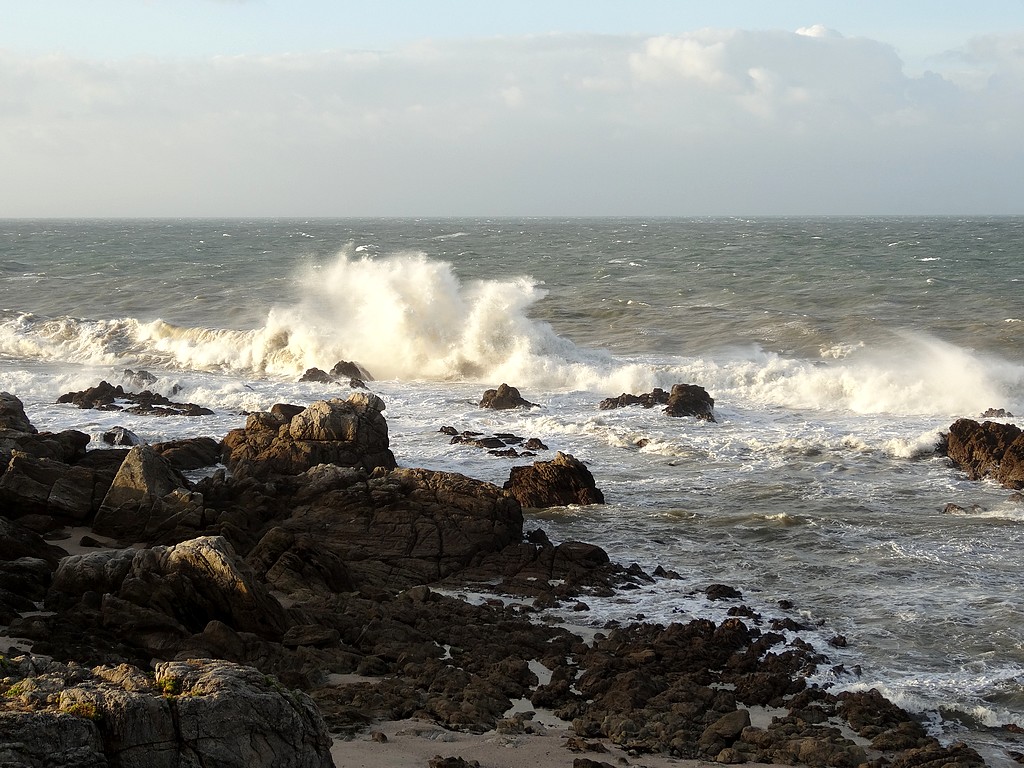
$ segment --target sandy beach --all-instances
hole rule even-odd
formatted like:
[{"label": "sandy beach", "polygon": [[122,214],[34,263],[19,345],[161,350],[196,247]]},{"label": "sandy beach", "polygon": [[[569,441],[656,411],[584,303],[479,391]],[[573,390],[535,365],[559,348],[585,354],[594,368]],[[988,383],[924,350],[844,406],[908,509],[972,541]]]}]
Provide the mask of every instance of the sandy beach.
[{"label": "sandy beach", "polygon": [[[660,755],[631,756],[606,740],[583,740],[576,738],[567,724],[562,728],[543,728],[543,733],[525,734],[506,734],[493,731],[482,734],[473,734],[449,731],[432,724],[415,720],[383,722],[349,741],[336,739],[331,752],[337,768],[425,768],[434,756],[462,758],[468,762],[477,761],[482,768],[571,768],[575,759],[582,757],[616,766],[633,766],[649,768],[690,768],[714,764],[704,761],[675,759]],[[576,752],[569,748],[570,739],[606,750]]]}]

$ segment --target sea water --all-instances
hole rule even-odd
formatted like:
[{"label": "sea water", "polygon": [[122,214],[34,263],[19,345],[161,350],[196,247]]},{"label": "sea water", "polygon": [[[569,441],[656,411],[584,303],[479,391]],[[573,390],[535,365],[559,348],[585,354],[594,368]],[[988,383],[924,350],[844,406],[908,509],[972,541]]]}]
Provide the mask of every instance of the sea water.
[{"label": "sea water", "polygon": [[[305,369],[353,359],[373,374],[369,386],[385,400],[392,447],[400,464],[460,472],[501,485],[513,465],[533,461],[492,456],[472,446],[450,444],[440,427],[538,437],[549,447],[587,461],[609,503],[527,513],[527,528],[542,527],[552,538],[593,540],[618,561],[674,570],[682,576],[614,599],[588,599],[591,621],[722,619],[726,605],[707,602],[700,591],[713,582],[732,584],[764,617],[788,617],[813,629],[800,633],[830,657],[814,681],[838,691],[875,687],[903,707],[922,714],[942,739],[967,738],[994,765],[1011,764],[1004,748],[1023,749],[1002,725],[1024,722],[1024,503],[992,482],[970,482],[933,453],[941,434],[955,419],[998,408],[1024,415],[1024,218],[603,219],[0,221],[0,388],[18,395],[40,430],[81,429],[94,437],[119,424],[150,440],[223,433],[244,423],[243,412],[349,394],[347,385],[298,382]],[[56,405],[58,395],[106,381],[128,385],[127,368],[157,375],[153,390],[214,409],[214,417],[158,419]],[[659,409],[598,410],[600,399],[679,383],[703,385],[716,400],[716,423],[666,417]],[[502,413],[478,408],[482,391],[504,382],[516,386],[537,408]]]}]

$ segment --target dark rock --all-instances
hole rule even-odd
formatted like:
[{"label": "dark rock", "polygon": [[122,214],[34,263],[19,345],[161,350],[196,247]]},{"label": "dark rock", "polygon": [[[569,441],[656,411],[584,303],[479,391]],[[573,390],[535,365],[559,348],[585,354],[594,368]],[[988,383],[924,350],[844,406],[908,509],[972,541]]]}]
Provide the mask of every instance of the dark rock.
[{"label": "dark rock", "polygon": [[329,374],[321,369],[315,367],[307,369],[299,379],[300,382],[331,383],[335,379]]},{"label": "dark rock", "polygon": [[954,465],[966,473],[973,480],[989,477],[1010,489],[1024,489],[1024,434],[1016,425],[987,421],[980,423],[970,419],[960,419],[951,426],[945,438],[944,452]]},{"label": "dark rock", "polygon": [[616,398],[607,398],[599,403],[600,410],[606,410],[635,405],[640,405],[645,408],[651,408],[655,405],[659,404],[664,405],[669,402],[669,394],[660,388],[654,388],[651,393],[637,395],[626,393],[622,394]]},{"label": "dark rock", "polygon": [[166,459],[173,468],[180,471],[186,471],[198,469],[214,465],[220,461],[222,451],[220,442],[208,437],[197,437],[153,444],[153,450]]},{"label": "dark rock", "polygon": [[987,419],[996,418],[1013,418],[1014,414],[1007,411],[1001,408],[990,408],[981,414],[981,418]]},{"label": "dark rock", "polygon": [[145,441],[132,431],[124,427],[118,426],[103,433],[101,440],[106,444],[113,446],[131,446],[142,445]]},{"label": "dark rock", "polygon": [[172,530],[184,519],[202,516],[202,495],[189,492],[187,481],[152,446],[136,446],[129,451],[102,501],[93,524],[94,531],[98,534],[128,541],[152,540],[161,532]]},{"label": "dark rock", "polygon": [[483,395],[478,407],[499,410],[512,409],[522,407],[535,407],[535,404],[524,399],[517,388],[503,383],[496,389],[487,389]]},{"label": "dark rock", "polygon": [[719,584],[713,584],[706,588],[705,592],[709,600],[713,600],[742,599],[742,593],[738,590],[727,585]]},{"label": "dark rock", "polygon": [[30,422],[25,412],[23,402],[14,395],[7,392],[0,392],[0,430],[8,430],[25,433],[36,434],[37,430]]},{"label": "dark rock", "polygon": [[713,422],[715,421],[713,410],[714,406],[714,401],[703,387],[690,384],[675,384],[672,388],[664,413],[674,417],[687,416],[692,416],[698,419]]},{"label": "dark rock", "polygon": [[364,368],[360,365],[354,362],[348,361],[338,361],[331,369],[330,374],[337,378],[345,378],[356,379],[361,381],[373,381],[374,377]]},{"label": "dark rock", "polygon": [[536,462],[530,466],[512,468],[509,479],[502,487],[524,507],[539,508],[574,504],[583,505],[604,503],[603,493],[597,488],[593,476],[584,464],[571,455],[558,452],[553,460],[546,462]]},{"label": "dark rock", "polygon": [[65,522],[77,524],[93,517],[111,480],[108,474],[46,458],[35,458],[19,451],[14,451],[4,474],[0,479],[0,500],[6,505],[8,517],[20,518],[26,515],[38,515],[52,517],[54,522],[44,527],[48,529],[58,528]]}]

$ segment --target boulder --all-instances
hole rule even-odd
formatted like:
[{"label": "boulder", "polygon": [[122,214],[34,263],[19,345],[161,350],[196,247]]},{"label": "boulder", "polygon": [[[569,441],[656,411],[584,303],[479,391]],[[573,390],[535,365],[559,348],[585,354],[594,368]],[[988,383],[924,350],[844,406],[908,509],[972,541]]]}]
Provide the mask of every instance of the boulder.
[{"label": "boulder", "polygon": [[97,510],[110,482],[110,476],[104,473],[46,458],[36,458],[15,449],[0,482],[0,502],[5,504],[8,517],[17,518],[27,514],[48,516],[56,519],[51,528],[59,527],[65,521],[77,524],[90,518]]},{"label": "boulder", "polygon": [[152,446],[154,451],[167,459],[171,466],[180,471],[188,471],[203,468],[217,464],[221,458],[221,446],[220,442],[209,437],[198,437],[158,443]]},{"label": "boulder", "polygon": [[387,424],[382,413],[386,404],[378,397],[370,393],[354,393],[346,400],[336,399],[315,402],[290,418],[283,414],[263,413],[250,414],[244,429],[230,431],[224,440],[224,461],[236,476],[296,475],[320,464],[361,467],[369,471],[377,468],[392,469],[397,465],[390,450]]},{"label": "boulder", "polygon": [[715,422],[713,413],[714,401],[703,387],[690,384],[674,384],[670,393],[664,413],[674,417],[685,416],[691,416],[701,420]]},{"label": "boulder", "polygon": [[512,467],[509,479],[504,485],[504,489],[524,507],[540,508],[554,506],[600,504],[604,503],[603,493],[597,488],[593,476],[584,464],[571,455],[558,452],[553,460],[545,462],[536,462],[530,466]]},{"label": "boulder", "polygon": [[93,525],[95,533],[127,541],[153,540],[159,533],[174,529],[182,519],[202,517],[202,495],[189,492],[187,480],[150,446],[133,446],[123,461],[97,512]]},{"label": "boulder", "polygon": [[224,768],[327,768],[333,765],[330,755],[331,741],[322,718],[311,699],[301,692],[288,690],[272,678],[252,668],[223,661],[203,660],[157,663],[153,678],[132,665],[104,666],[90,670],[34,657],[19,657],[5,665],[5,672],[18,694],[8,693],[6,706],[0,705],[0,730],[4,735],[0,748],[3,764],[51,768],[118,766],[122,768],[179,768],[183,766],[215,765]]},{"label": "boulder", "polygon": [[102,440],[105,444],[113,446],[132,446],[141,445],[146,442],[134,432],[122,426],[117,426],[103,433]]},{"label": "boulder", "polygon": [[298,479],[289,503],[290,514],[264,536],[247,558],[258,574],[280,589],[291,591],[306,588],[335,591],[361,587],[405,588],[442,579],[522,539],[522,515],[520,505],[493,485],[457,474],[417,469],[402,469],[367,476],[364,472],[327,465],[311,469]]},{"label": "boulder", "polygon": [[499,410],[512,409],[522,407],[533,407],[537,405],[522,398],[518,389],[503,383],[496,389],[487,389],[483,395],[478,407]]},{"label": "boulder", "polygon": [[972,479],[990,478],[1010,489],[1024,489],[1024,434],[1016,425],[989,421],[979,423],[971,419],[958,419],[950,428],[940,448],[955,466],[963,471]]},{"label": "boulder", "polygon": [[11,430],[0,430],[0,461],[4,466],[16,450],[33,457],[50,459],[70,464],[76,463],[86,456],[86,447],[91,438],[86,434],[75,430],[68,430],[58,433],[38,433],[34,430],[30,433]]},{"label": "boulder", "polygon": [[23,403],[19,398],[9,392],[0,392],[0,429],[33,434],[37,433],[37,429],[31,424],[25,412]]}]

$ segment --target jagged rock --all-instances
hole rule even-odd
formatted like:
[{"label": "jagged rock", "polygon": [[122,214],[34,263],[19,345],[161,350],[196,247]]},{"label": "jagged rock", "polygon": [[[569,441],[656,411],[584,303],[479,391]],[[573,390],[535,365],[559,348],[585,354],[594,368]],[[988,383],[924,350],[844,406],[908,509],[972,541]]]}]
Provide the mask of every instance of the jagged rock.
[{"label": "jagged rock", "polygon": [[240,632],[249,632],[268,639],[279,640],[291,624],[286,612],[248,566],[222,537],[201,537],[169,547],[161,546],[139,550],[128,549],[94,552],[65,558],[57,569],[45,603],[55,610],[65,610],[91,595],[102,596],[103,621],[109,626],[118,627],[124,637],[140,647],[165,652],[190,634],[202,632],[210,621],[219,621]]},{"label": "jagged rock", "polygon": [[5,392],[0,392],[0,429],[32,434],[37,434],[37,429],[32,425],[25,412],[23,402],[13,394]]},{"label": "jagged rock", "polygon": [[368,393],[354,393],[346,400],[317,401],[288,419],[285,414],[259,413],[249,415],[244,429],[230,431],[224,440],[225,462],[237,476],[297,475],[319,464],[359,467],[369,470],[377,468],[392,469],[397,465],[390,450],[387,425],[382,413],[386,405],[378,396]]},{"label": "jagged rock", "polygon": [[597,488],[593,476],[584,464],[571,455],[558,452],[553,460],[546,462],[535,462],[532,466],[512,467],[509,479],[502,487],[524,507],[539,508],[574,504],[583,505],[604,503],[603,493]]},{"label": "jagged rock", "polygon": [[600,402],[599,407],[602,410],[607,410],[634,405],[640,405],[645,408],[651,408],[657,404],[666,405],[669,400],[669,394],[660,388],[654,388],[652,392],[644,394],[638,395],[623,393],[616,398],[606,398]]},{"label": "jagged rock", "polygon": [[714,401],[703,387],[690,384],[674,384],[663,412],[671,416],[692,416],[698,419],[713,422],[715,421],[713,410],[714,406]]},{"label": "jagged rock", "polygon": [[[160,394],[147,390],[137,393],[126,392],[121,385],[115,386],[102,380],[99,385],[81,391],[65,393],[58,398],[57,403],[71,403],[82,409],[121,410],[130,413],[161,416],[166,415],[199,416],[213,414],[211,410],[192,403],[177,403]],[[116,401],[122,401],[133,405],[127,409]]]},{"label": "jagged rock", "polygon": [[77,463],[86,456],[86,447],[90,440],[89,436],[76,430],[68,430],[58,433],[19,432],[12,430],[0,430],[0,466],[4,466],[16,450],[33,457],[49,459],[69,464]]},{"label": "jagged rock", "polygon": [[92,517],[98,508],[111,480],[109,474],[78,466],[72,466],[52,459],[36,458],[16,450],[12,454],[6,470],[0,480],[0,499],[6,506],[8,517],[19,518],[25,515],[40,515],[55,518],[49,528],[59,527],[64,522],[78,523]]},{"label": "jagged rock", "polygon": [[300,378],[299,382],[330,383],[335,380],[331,375],[319,368],[314,367],[306,370]]},{"label": "jagged rock", "polygon": [[201,494],[190,493],[186,480],[171,465],[169,461],[155,451],[153,446],[134,446],[124,459],[97,512],[92,528],[98,534],[129,541],[153,540],[160,532],[172,530],[183,520],[201,517],[203,507]]},{"label": "jagged rock", "polygon": [[371,477],[352,469],[327,466],[314,468],[297,479],[288,517],[267,533],[248,558],[258,573],[282,589],[326,587],[335,590],[364,585],[398,588],[436,581],[470,565],[522,538],[522,515],[520,506],[495,486],[456,474],[417,469],[401,469]]},{"label": "jagged rock", "polygon": [[121,426],[117,426],[103,433],[102,440],[105,444],[113,446],[132,446],[141,445],[145,443],[143,439],[129,429]]},{"label": "jagged rock", "polygon": [[722,750],[732,746],[739,738],[745,728],[751,725],[749,710],[739,709],[721,716],[706,728],[699,737],[697,745],[700,752],[705,755],[713,757],[719,754]]},{"label": "jagged rock", "polygon": [[326,726],[311,699],[301,692],[287,690],[275,680],[250,667],[222,661],[203,660],[157,663],[154,679],[130,665],[89,669],[21,656],[8,665],[5,672],[18,694],[11,696],[12,684],[0,706],[0,758],[3,764],[47,768],[118,766],[122,768],[180,768],[184,766],[215,765],[219,768],[327,768],[333,765]]},{"label": "jagged rock", "polygon": [[221,443],[209,437],[196,437],[153,444],[152,449],[169,461],[172,467],[180,471],[188,471],[210,466],[218,463],[221,458]]},{"label": "jagged rock", "polygon": [[535,407],[535,404],[524,399],[517,388],[503,383],[496,389],[487,389],[483,395],[478,407],[499,410],[512,409],[522,407]]},{"label": "jagged rock", "polygon": [[1004,486],[1013,489],[1024,489],[1024,434],[1016,425],[987,421],[980,423],[970,419],[959,419],[952,425],[940,448],[956,467],[967,473],[970,478],[975,480],[990,477]]}]

